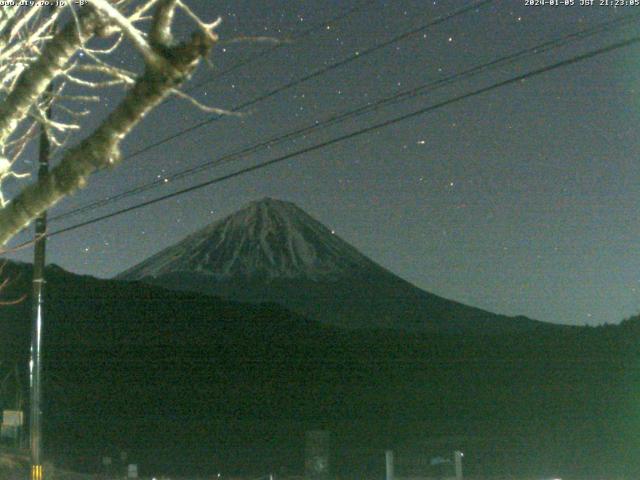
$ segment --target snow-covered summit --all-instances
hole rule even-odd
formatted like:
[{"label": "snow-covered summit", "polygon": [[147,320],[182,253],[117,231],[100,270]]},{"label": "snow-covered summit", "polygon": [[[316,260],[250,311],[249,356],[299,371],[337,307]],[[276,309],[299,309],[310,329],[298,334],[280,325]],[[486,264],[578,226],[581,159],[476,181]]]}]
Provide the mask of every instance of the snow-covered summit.
[{"label": "snow-covered summit", "polygon": [[234,278],[272,279],[279,278],[302,278],[316,280],[327,278],[335,278],[362,268],[380,267],[363,255],[293,203],[269,198],[250,203],[240,210],[196,232],[173,246],[169,247],[119,275],[119,279],[132,280],[178,273],[195,273],[209,275],[217,279]]}]

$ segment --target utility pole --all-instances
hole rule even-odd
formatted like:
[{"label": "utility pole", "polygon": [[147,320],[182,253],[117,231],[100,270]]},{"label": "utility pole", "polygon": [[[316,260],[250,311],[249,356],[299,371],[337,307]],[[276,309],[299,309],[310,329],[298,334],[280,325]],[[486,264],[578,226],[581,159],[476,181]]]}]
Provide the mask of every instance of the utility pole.
[{"label": "utility pole", "polygon": [[[43,480],[44,476],[42,462],[42,408],[41,404],[42,396],[42,355],[41,351],[43,319],[45,272],[47,211],[45,211],[35,220],[35,232],[32,301],[32,320],[30,362],[30,434],[31,480]],[[49,174],[49,161],[51,146],[45,125],[41,125],[39,141],[39,157],[38,178],[42,178]],[[46,118],[50,119],[52,115],[50,103],[46,111]],[[52,89],[48,88],[48,94],[52,94]],[[52,102],[50,97],[45,101]]]},{"label": "utility pole", "polygon": [[463,480],[462,465],[462,459],[464,456],[463,452],[457,450],[454,452],[455,472],[455,476],[456,480]]},{"label": "utility pole", "polygon": [[394,452],[391,450],[386,450],[385,453],[386,476],[386,480],[394,480]]}]

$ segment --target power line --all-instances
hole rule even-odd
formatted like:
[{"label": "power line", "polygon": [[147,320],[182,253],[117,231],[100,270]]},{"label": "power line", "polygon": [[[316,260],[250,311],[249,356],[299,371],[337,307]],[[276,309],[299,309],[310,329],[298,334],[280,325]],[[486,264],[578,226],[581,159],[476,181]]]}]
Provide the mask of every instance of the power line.
[{"label": "power line", "polygon": [[[358,59],[363,58],[381,49],[410,37],[428,28],[445,22],[470,11],[478,9],[494,1],[495,0],[481,0],[467,7],[462,8],[453,12],[439,17],[427,23],[400,34],[379,44],[373,46],[360,52],[357,52],[337,62],[315,71],[309,74],[287,83],[264,94],[230,109],[231,112],[237,112],[251,106],[270,98],[282,92],[348,64]],[[217,115],[179,131],[160,140],[135,151],[123,157],[123,161],[137,156],[183,135],[219,120],[223,115]]]},{"label": "power line", "polygon": [[165,182],[178,180],[215,166],[237,160],[266,147],[270,147],[291,139],[351,118],[356,117],[390,104],[406,100],[487,71],[491,69],[507,65],[532,55],[537,55],[567,45],[570,41],[583,39],[609,30],[623,26],[638,20],[640,13],[631,16],[602,23],[543,43],[468,69],[450,76],[409,89],[379,100],[371,104],[366,104],[354,109],[327,118],[320,122],[315,122],[242,149],[167,176],[163,179],[151,181],[107,198],[95,201],[55,216],[51,220],[56,221],[124,199],[166,184]]},{"label": "power line", "polygon": [[[267,99],[281,92],[324,74],[347,64],[357,59],[362,58],[383,48],[397,42],[407,38],[428,28],[447,21],[464,14],[472,10],[476,10],[488,4],[493,2],[493,0],[482,0],[471,5],[441,16],[425,24],[405,32],[361,52],[357,52],[336,63],[327,66],[291,82],[277,88],[261,96],[255,98],[231,109],[232,113],[238,111]],[[223,117],[220,115],[216,115],[208,119],[181,130],[160,140],[135,151],[123,157],[123,162],[148,151],[161,145],[216,121]],[[71,213],[64,213],[50,219],[53,221],[71,215]]]},{"label": "power line", "polygon": [[74,230],[175,197],[261,169],[290,159],[308,153],[372,132],[403,121],[408,120],[463,100],[477,96],[497,89],[512,84],[561,68],[617,50],[640,42],[640,35],[623,41],[564,60],[493,84],[420,109],[370,126],[290,153],[265,162],[260,163],[180,190],[169,194],[122,209],[48,233],[47,238]]},{"label": "power line", "polygon": [[289,42],[285,43],[279,43],[271,47],[264,49],[257,53],[249,57],[214,75],[210,78],[202,81],[188,88],[186,91],[190,92],[197,89],[239,69],[244,66],[254,62],[280,49],[292,41],[297,41],[306,37],[319,30],[325,29],[329,26],[339,22],[358,12],[373,3],[373,0],[366,0],[361,3],[330,19],[312,26],[293,36]]}]

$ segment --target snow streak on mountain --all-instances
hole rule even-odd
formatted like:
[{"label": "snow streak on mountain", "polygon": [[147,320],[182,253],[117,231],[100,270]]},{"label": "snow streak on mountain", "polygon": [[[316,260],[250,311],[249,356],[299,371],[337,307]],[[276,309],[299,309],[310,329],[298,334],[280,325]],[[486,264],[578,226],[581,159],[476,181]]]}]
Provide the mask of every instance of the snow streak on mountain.
[{"label": "snow streak on mountain", "polygon": [[284,279],[304,278],[311,280],[330,279],[349,274],[358,269],[379,267],[319,222],[292,203],[268,198],[251,203],[239,211],[196,232],[177,244],[162,251],[119,275],[120,279],[133,280],[183,272],[188,272],[209,275],[217,279],[234,278],[269,279],[279,278]]}]

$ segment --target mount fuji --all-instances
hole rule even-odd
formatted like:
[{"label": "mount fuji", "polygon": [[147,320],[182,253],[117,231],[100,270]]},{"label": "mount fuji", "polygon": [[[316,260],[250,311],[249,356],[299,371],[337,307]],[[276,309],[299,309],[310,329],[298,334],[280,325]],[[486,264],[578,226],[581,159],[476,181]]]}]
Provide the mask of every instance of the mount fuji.
[{"label": "mount fuji", "polygon": [[397,276],[368,258],[293,203],[266,198],[250,203],[240,210],[194,233],[117,276],[119,280],[144,282],[176,290],[196,291],[237,301],[256,303],[276,303],[311,319],[335,326],[352,329],[390,329],[414,332],[437,332],[493,334],[556,328],[560,326],[520,317],[507,317],[462,304],[424,291]]}]

